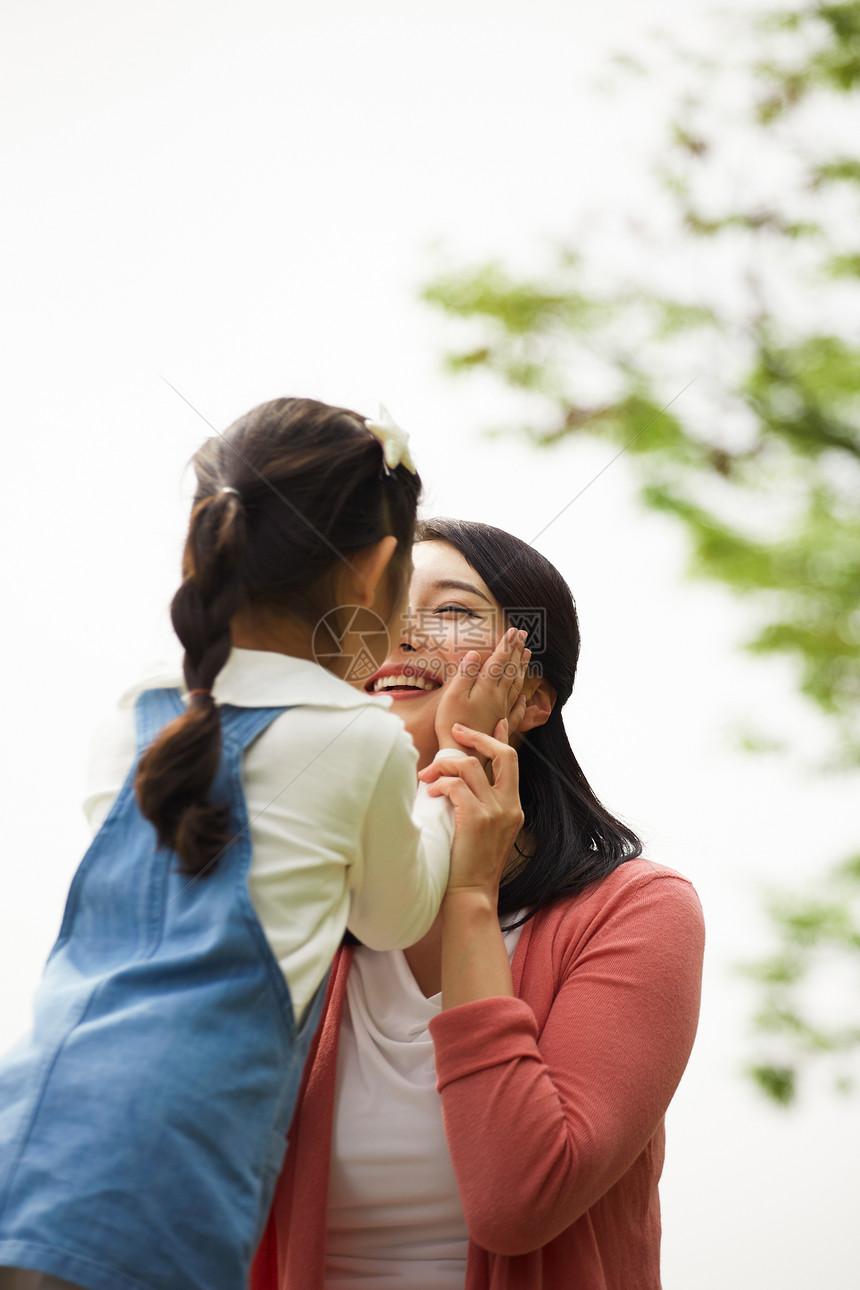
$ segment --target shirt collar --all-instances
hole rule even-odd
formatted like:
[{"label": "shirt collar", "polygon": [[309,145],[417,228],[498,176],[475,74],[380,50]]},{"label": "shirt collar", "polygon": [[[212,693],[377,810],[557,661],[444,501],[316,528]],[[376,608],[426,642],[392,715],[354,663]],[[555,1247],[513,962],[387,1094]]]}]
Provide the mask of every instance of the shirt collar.
[{"label": "shirt collar", "polygon": [[[368,706],[389,708],[393,701],[390,696],[365,694],[313,661],[270,651],[233,648],[225,665],[218,674],[213,685],[213,694],[217,702],[243,707],[316,706],[345,709]],[[143,690],[158,688],[178,688],[184,697],[187,692],[180,658],[156,661],[146,669],[142,677],[121,695],[120,707],[131,707]]]}]

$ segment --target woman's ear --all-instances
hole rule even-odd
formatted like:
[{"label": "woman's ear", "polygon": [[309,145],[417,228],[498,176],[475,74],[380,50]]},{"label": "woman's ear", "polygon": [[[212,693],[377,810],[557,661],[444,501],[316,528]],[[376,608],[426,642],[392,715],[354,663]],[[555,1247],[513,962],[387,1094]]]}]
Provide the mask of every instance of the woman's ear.
[{"label": "woman's ear", "polygon": [[531,689],[532,679],[529,678],[523,691],[527,696],[527,704],[524,716],[517,726],[517,733],[523,733],[542,725],[549,719],[557,698],[557,693],[553,686],[544,678],[535,678],[538,683]]}]

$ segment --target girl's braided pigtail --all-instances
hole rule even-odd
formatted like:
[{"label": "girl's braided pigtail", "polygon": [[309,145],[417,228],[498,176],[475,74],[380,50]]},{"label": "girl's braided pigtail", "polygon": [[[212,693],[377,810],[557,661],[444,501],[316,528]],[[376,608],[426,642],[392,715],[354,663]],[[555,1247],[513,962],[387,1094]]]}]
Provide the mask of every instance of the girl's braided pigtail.
[{"label": "girl's braided pigtail", "polygon": [[231,648],[230,621],[246,600],[242,561],[246,540],[246,520],[240,496],[225,488],[199,501],[193,511],[183,559],[183,582],[170,604],[173,626],[185,649],[184,676],[191,695],[185,712],[167,725],[141,757],[135,780],[136,797],[142,814],[155,826],[159,846],[175,850],[184,872],[201,876],[230,841],[228,807],[210,802],[208,794],[217,771],[221,750],[221,722],[218,708],[210,692],[217,675],[226,662]]}]

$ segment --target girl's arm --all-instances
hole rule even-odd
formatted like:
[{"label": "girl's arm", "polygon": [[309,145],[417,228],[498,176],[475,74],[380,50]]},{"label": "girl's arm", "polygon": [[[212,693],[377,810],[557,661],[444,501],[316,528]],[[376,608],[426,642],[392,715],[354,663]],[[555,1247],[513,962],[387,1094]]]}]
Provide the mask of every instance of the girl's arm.
[{"label": "girl's arm", "polygon": [[352,898],[347,927],[364,944],[375,951],[408,947],[423,936],[435,920],[447,883],[454,830],[453,811],[446,802],[433,801],[422,784],[416,797],[417,753],[407,731],[401,726],[378,776],[364,818],[360,843],[360,859],[350,874]]}]

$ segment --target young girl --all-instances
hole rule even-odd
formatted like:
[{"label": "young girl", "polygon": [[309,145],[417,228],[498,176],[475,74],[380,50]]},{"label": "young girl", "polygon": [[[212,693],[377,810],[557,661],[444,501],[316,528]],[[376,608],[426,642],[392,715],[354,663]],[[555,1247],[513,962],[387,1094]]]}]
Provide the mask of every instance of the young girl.
[{"label": "young girl", "polygon": [[[420,482],[397,430],[306,399],[263,404],[203,446],[194,459],[198,482],[172,620],[184,649],[183,676],[161,673],[130,690],[96,748],[88,810],[97,833],[74,878],[59,934],[35,1000],[35,1027],[0,1063],[0,1288],[22,1290],[241,1290],[271,1199],[307,1051],[318,1022],[330,961],[346,929],[377,950],[409,946],[431,927],[445,887],[453,826],[448,804],[416,790],[416,752],[400,721],[385,710],[391,699],[373,697],[343,680],[356,654],[379,666],[405,599]],[[521,693],[525,634],[508,633],[485,670],[460,668],[438,720],[440,747],[453,747],[453,721],[491,731]]]}]

